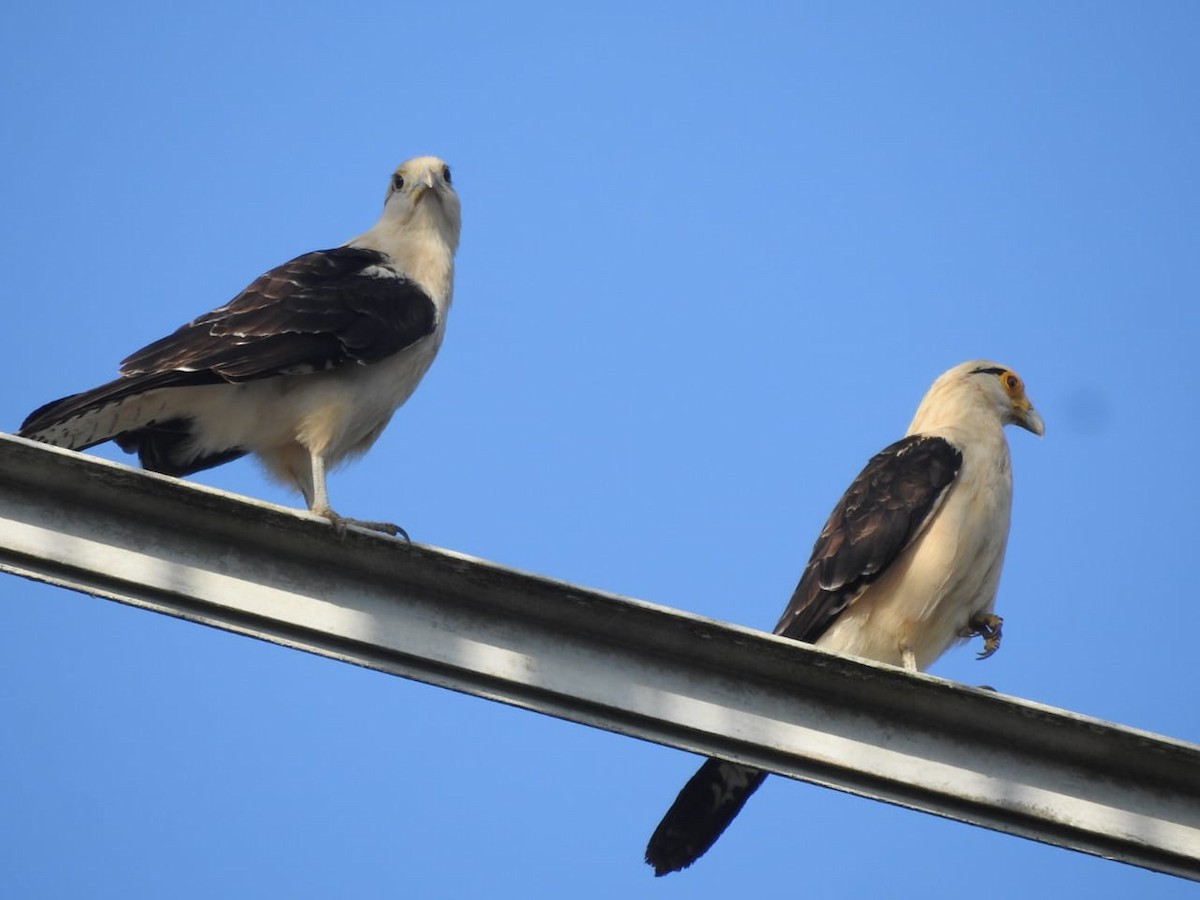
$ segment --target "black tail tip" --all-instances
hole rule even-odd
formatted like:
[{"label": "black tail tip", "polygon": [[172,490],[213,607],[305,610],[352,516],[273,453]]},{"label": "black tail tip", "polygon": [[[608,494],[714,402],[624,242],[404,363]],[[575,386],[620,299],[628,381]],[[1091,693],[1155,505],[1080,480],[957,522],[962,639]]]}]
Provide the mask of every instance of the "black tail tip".
[{"label": "black tail tip", "polygon": [[670,858],[665,854],[652,852],[652,848],[648,848],[644,858],[645,863],[653,868],[655,877],[659,877],[683,870],[691,865],[698,857],[694,856],[683,858]]}]

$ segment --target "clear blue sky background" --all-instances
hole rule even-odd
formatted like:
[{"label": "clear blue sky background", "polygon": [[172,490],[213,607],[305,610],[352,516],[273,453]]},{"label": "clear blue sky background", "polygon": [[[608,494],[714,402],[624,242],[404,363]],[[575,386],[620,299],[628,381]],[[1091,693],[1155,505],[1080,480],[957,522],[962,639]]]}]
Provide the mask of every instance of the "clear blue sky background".
[{"label": "clear blue sky background", "polygon": [[[441,358],[369,457],[332,477],[333,503],[346,514],[400,521],[419,541],[753,627],[772,626],[832,505],[866,458],[901,434],[930,380],[952,364],[982,355],[1016,367],[1048,424],[1046,439],[1011,431],[1017,502],[998,610],[1007,618],[1003,650],[983,664],[967,648],[949,652],[933,673],[1192,741],[1200,740],[1196,682],[1197,335],[1200,244],[1200,7],[1193,3],[427,4],[97,4],[9,3],[0,17],[0,110],[4,119],[0,427],[13,431],[33,406],[110,378],[122,356],[229,298],[261,271],[303,251],[338,244],[375,220],[391,168],[410,155],[433,153],[452,161],[465,215],[457,294]],[[711,854],[689,872],[656,881],[640,860],[646,837],[698,760],[689,755],[10,578],[0,582],[0,889],[9,898],[414,897],[1185,897],[1194,888],[1174,879],[780,779],[771,779]],[[297,501],[242,461],[198,480],[292,506]]]}]

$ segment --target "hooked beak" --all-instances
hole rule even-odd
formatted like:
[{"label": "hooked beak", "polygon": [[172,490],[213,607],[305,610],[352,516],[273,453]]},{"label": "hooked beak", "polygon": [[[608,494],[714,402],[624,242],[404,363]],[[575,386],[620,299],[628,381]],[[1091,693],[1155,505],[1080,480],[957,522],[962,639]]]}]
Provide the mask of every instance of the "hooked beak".
[{"label": "hooked beak", "polygon": [[1040,437],[1044,436],[1045,428],[1043,419],[1026,397],[1022,397],[1012,404],[1014,416],[1014,423]]},{"label": "hooked beak", "polygon": [[421,176],[413,192],[413,200],[414,204],[420,201],[423,197],[432,192],[433,197],[437,197],[438,193],[436,189],[435,177],[433,171],[425,171]]}]

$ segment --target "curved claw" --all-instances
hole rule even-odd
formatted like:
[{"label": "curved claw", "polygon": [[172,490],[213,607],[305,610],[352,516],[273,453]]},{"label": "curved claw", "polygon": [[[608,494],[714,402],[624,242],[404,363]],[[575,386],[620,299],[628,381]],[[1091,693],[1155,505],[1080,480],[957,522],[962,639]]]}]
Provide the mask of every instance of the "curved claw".
[{"label": "curved claw", "polygon": [[350,523],[369,530],[381,532],[400,539],[407,543],[411,543],[411,539],[405,529],[395,524],[386,522],[368,521],[352,519],[344,519],[343,521]]},{"label": "curved claw", "polygon": [[381,532],[400,539],[407,543],[411,543],[411,539],[405,529],[395,524],[386,522],[363,520],[341,516],[329,508],[322,510],[312,510],[317,514],[329,520],[340,540],[345,538],[347,526],[351,525],[373,531]]},{"label": "curved claw", "polygon": [[978,613],[969,621],[970,635],[981,635],[984,639],[984,648],[976,657],[981,660],[988,658],[998,650],[1001,644],[1003,619],[999,616],[991,613]]}]

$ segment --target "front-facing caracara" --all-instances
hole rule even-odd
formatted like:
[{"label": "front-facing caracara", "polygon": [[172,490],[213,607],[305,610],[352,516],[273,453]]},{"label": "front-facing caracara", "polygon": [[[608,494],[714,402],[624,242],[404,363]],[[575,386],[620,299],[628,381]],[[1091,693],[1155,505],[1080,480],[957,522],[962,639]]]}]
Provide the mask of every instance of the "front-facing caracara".
[{"label": "front-facing caracara", "polygon": [[[312,511],[341,527],[356,520],[339,517],[329,505],[325,472],[339,462],[367,451],[418,385],[440,347],[453,292],[454,261],[462,216],[448,165],[436,157],[418,157],[401,164],[391,176],[382,212],[373,227],[339,247],[306,253],[261,275],[227,304],[196,319],[123,360],[117,380],[42,406],[26,418],[19,435],[77,451],[111,440],[138,457],[145,469],[174,476],[190,474],[252,453],[274,477],[297,488]],[[357,522],[393,534],[402,529],[388,523]]]}]

